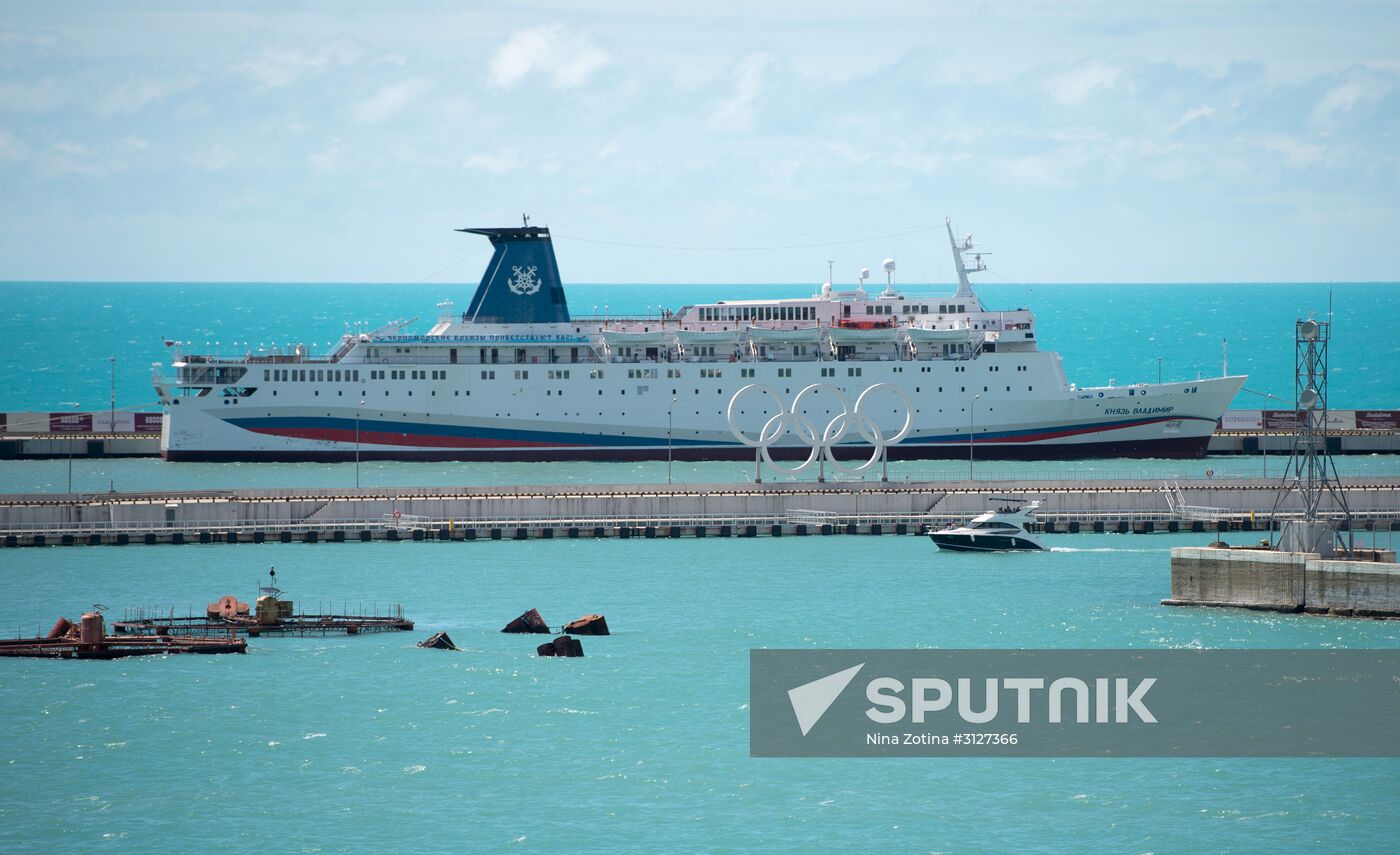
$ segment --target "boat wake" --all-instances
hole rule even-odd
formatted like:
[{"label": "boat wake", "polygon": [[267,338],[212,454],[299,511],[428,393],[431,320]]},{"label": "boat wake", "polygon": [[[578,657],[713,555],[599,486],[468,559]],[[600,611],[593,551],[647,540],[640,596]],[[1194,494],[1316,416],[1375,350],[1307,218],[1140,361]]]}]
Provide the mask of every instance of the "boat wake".
[{"label": "boat wake", "polygon": [[1121,548],[1106,547],[1092,548],[1058,547],[1050,547],[1048,551],[1056,553],[1170,553],[1170,548],[1155,549]]}]

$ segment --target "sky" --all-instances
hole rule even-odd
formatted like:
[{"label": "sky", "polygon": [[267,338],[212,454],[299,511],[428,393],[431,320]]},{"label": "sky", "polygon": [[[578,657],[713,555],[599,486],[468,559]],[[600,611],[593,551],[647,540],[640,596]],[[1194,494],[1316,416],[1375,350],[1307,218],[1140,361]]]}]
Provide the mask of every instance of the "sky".
[{"label": "sky", "polygon": [[476,282],[488,256],[484,240],[451,229],[532,222],[551,226],[565,283],[821,283],[831,260],[838,285],[892,256],[903,283],[948,282],[952,274],[944,218],[989,250],[987,282],[1400,281],[1400,3],[1384,2],[773,2],[256,2],[0,2],[0,280]]}]

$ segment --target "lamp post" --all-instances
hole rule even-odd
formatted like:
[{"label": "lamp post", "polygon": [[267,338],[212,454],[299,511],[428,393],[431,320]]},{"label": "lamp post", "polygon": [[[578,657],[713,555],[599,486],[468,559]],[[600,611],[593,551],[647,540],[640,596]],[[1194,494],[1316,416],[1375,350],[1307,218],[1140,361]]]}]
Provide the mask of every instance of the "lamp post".
[{"label": "lamp post", "polygon": [[981,398],[979,393],[972,400],[969,410],[969,481],[973,480],[974,451],[973,436],[975,428],[975,408],[977,401]]},{"label": "lamp post", "polygon": [[672,483],[672,463],[673,457],[672,440],[673,411],[678,399],[674,395],[668,408],[667,449],[667,467],[668,485]]},{"label": "lamp post", "polygon": [[1162,382],[1162,357],[1156,357],[1158,373],[1158,384],[1160,385]]},{"label": "lamp post", "polygon": [[362,399],[357,406],[355,422],[355,484],[357,491],[360,487],[360,425],[361,409],[366,401]]},{"label": "lamp post", "polygon": [[110,394],[110,412],[109,433],[115,433],[115,357],[113,354],[109,359],[111,379]]},{"label": "lamp post", "polygon": [[[70,495],[73,493],[73,467],[74,445],[74,434],[70,431],[68,444],[67,491]],[[72,404],[75,411],[82,405],[76,402]]]}]

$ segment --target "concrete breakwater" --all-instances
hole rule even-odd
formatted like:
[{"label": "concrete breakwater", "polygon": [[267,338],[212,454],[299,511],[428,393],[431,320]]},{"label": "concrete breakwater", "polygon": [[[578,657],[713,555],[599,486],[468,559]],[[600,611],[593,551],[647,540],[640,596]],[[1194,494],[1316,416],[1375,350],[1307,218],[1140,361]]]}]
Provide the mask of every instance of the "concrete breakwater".
[{"label": "concrete breakwater", "polygon": [[[726,537],[832,534],[905,534],[967,518],[986,509],[990,494],[1039,499],[1041,527],[1048,532],[1106,531],[1113,532],[1262,530],[1270,526],[1277,481],[1201,479],[1173,485],[1191,508],[1210,508],[1209,519],[1173,510],[1161,481],[1013,481],[784,483],[688,485],[564,485],[521,487],[182,491],[176,492],[0,495],[0,543],[6,546],[151,543],[316,542],[358,540],[456,540],[568,537]],[[1400,478],[1344,478],[1343,483],[1355,528],[1389,531],[1400,528]]]},{"label": "concrete breakwater", "polygon": [[1386,561],[1331,560],[1314,553],[1283,552],[1249,549],[1178,547],[1171,551],[1172,594],[1164,605],[1229,607],[1354,617],[1400,617],[1400,565],[1394,564],[1394,551],[1379,553]]}]

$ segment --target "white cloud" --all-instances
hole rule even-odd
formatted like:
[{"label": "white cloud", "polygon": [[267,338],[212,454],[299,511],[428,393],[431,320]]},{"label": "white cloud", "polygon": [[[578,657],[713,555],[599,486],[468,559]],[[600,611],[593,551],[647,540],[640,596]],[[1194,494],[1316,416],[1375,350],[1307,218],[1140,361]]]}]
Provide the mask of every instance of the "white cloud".
[{"label": "white cloud", "polygon": [[1349,111],[1361,103],[1377,100],[1385,95],[1389,87],[1373,77],[1366,76],[1350,80],[1329,90],[1320,100],[1312,112],[1311,120],[1324,124],[1331,122],[1336,114]]},{"label": "white cloud", "polygon": [[320,150],[308,155],[308,163],[315,172],[330,175],[338,175],[350,169],[353,163],[350,149],[338,139],[333,139],[328,145]]},{"label": "white cloud", "polygon": [[126,137],[123,141],[124,144],[133,149],[140,151],[148,148],[148,141],[141,137],[135,135]]},{"label": "white cloud", "polygon": [[18,159],[23,157],[26,152],[26,147],[15,137],[6,131],[0,130],[0,158],[9,159]]},{"label": "white cloud", "polygon": [[101,175],[107,172],[106,166],[96,158],[94,152],[82,143],[61,141],[52,145],[42,158],[41,167],[46,172],[57,174]]},{"label": "white cloud", "polygon": [[98,103],[97,110],[101,115],[111,115],[135,113],[152,104],[194,87],[199,82],[195,79],[171,80],[157,80],[148,78],[123,82],[107,92]]},{"label": "white cloud", "polygon": [[1322,145],[1306,142],[1290,136],[1277,135],[1255,139],[1254,143],[1267,151],[1282,155],[1286,163],[1293,168],[1303,168],[1316,164],[1325,158],[1326,150]]},{"label": "white cloud", "polygon": [[749,129],[753,122],[752,104],[763,89],[764,73],[772,61],[770,56],[764,53],[755,53],[744,58],[735,68],[733,73],[734,87],[732,94],[718,104],[709,117],[709,124],[714,129],[724,131],[740,131]]},{"label": "white cloud", "polygon": [[418,78],[384,86],[368,98],[355,105],[352,109],[353,116],[359,121],[367,123],[378,123],[388,120],[433,88],[430,80]]},{"label": "white cloud", "polygon": [[1216,110],[1212,107],[1208,105],[1201,105],[1187,110],[1168,129],[1168,133],[1173,133],[1185,126],[1200,119],[1209,118],[1216,114]]},{"label": "white cloud", "polygon": [[360,50],[352,43],[341,41],[325,45],[313,53],[283,50],[268,51],[258,58],[234,65],[234,71],[252,78],[265,88],[276,88],[288,85],[308,76],[319,74],[332,67],[351,65],[359,60]]},{"label": "white cloud", "polygon": [[1122,73],[1122,69],[1097,61],[1093,61],[1050,78],[1047,85],[1052,96],[1062,104],[1069,105],[1080,103],[1096,90],[1103,89],[1111,89],[1116,83]]},{"label": "white cloud", "polygon": [[234,160],[233,154],[224,146],[220,144],[214,144],[194,155],[191,159],[196,166],[207,171],[220,171],[231,165]]},{"label": "white cloud", "polygon": [[622,149],[616,140],[610,140],[600,148],[596,155],[597,159],[601,161],[617,155]]},{"label": "white cloud", "polygon": [[65,86],[53,77],[45,77],[37,80],[21,81],[10,81],[0,80],[0,112],[46,112],[56,110],[70,100]]},{"label": "white cloud", "polygon": [[479,153],[467,157],[463,163],[466,168],[483,170],[495,174],[502,174],[518,167],[519,161],[516,155],[512,152],[507,151],[495,154]]},{"label": "white cloud", "polygon": [[556,88],[569,88],[581,85],[593,74],[608,64],[610,60],[608,53],[592,44],[588,37],[581,33],[566,33],[561,23],[517,31],[493,54],[489,62],[489,71],[492,84],[501,88],[510,88],[532,73],[537,72],[548,75]]}]

